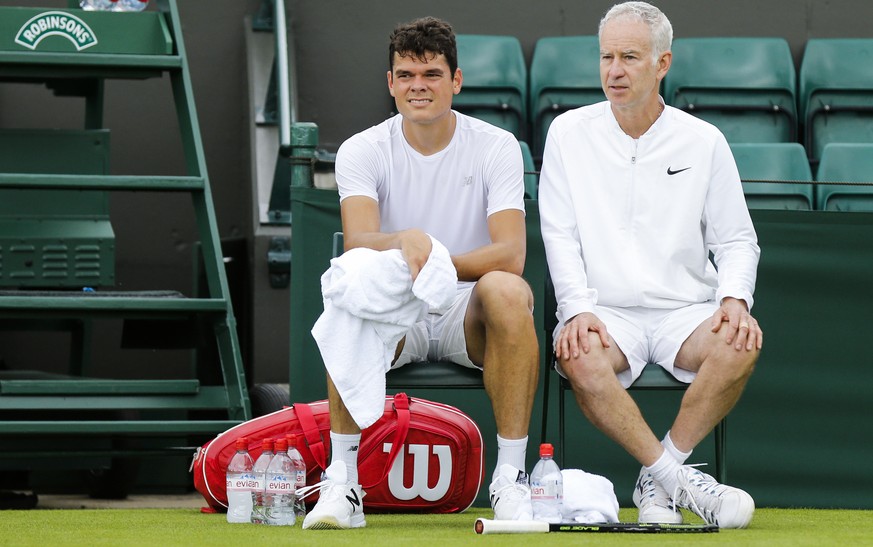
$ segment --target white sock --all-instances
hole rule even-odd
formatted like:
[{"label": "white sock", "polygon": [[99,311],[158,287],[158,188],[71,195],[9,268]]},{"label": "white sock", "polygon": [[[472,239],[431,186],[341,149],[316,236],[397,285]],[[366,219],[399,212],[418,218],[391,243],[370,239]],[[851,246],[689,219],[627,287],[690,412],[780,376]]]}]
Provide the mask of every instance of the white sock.
[{"label": "white sock", "polygon": [[492,475],[492,482],[498,475],[498,471],[502,464],[508,464],[522,471],[525,471],[526,448],[528,440],[527,436],[520,439],[505,439],[497,434],[497,443],[498,447],[496,467]]},{"label": "white sock", "polygon": [[655,463],[646,468],[661,485],[666,491],[671,498],[678,485],[677,473],[681,465],[666,449]]},{"label": "white sock", "polygon": [[681,464],[685,463],[693,452],[693,448],[691,451],[685,452],[680,451],[674,444],[670,436],[670,432],[668,431],[665,437],[661,442],[662,445],[669,454]]},{"label": "white sock", "polygon": [[343,461],[346,465],[348,482],[354,484],[358,484],[358,452],[361,438],[361,434],[340,434],[330,431],[331,449],[331,463],[338,461]]}]

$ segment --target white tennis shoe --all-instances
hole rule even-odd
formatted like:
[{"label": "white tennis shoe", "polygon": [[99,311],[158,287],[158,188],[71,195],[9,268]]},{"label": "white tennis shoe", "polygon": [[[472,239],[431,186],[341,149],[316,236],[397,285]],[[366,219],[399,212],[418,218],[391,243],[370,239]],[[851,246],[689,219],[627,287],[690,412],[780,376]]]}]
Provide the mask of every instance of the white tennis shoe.
[{"label": "white tennis shoe", "polygon": [[491,505],[494,511],[494,520],[533,520],[531,500],[531,492],[528,481],[528,475],[523,471],[519,470],[508,464],[502,464],[498,471],[498,475],[491,484],[489,489]]},{"label": "white tennis shoe", "polygon": [[632,497],[634,503],[639,509],[638,523],[655,523],[680,524],[684,521],[681,513],[675,508],[675,504],[666,491],[645,468],[641,469]]},{"label": "white tennis shoe", "polygon": [[301,497],[306,497],[318,489],[319,499],[315,506],[304,518],[302,528],[315,530],[324,529],[342,529],[361,528],[366,526],[362,500],[365,494],[360,485],[347,482],[347,471],[345,463],[341,461],[335,461],[325,470],[322,481],[316,484],[299,489],[296,494]]},{"label": "white tennis shoe", "polygon": [[755,510],[755,505],[751,496],[743,490],[718,483],[713,477],[690,466],[682,465],[678,474],[679,485],[673,498],[678,506],[692,511],[703,519],[709,524],[714,524],[722,528],[746,528],[751,521]]}]

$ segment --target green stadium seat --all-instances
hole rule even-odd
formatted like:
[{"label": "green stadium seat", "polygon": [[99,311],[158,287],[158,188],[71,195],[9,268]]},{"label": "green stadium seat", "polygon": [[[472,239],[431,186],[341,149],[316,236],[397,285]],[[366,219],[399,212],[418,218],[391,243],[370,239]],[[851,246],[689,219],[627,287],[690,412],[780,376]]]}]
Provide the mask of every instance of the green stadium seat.
[{"label": "green stadium seat", "polygon": [[801,63],[799,82],[799,94],[800,110],[805,125],[804,141],[811,162],[815,165],[821,159],[825,145],[831,142],[873,142],[873,72],[870,67],[873,62],[873,39],[810,39],[807,43]]},{"label": "green stadium seat", "polygon": [[[743,184],[743,188],[748,207],[752,209],[772,209],[809,210],[813,209],[813,197],[812,174],[805,150],[799,143],[732,143],[731,147]],[[783,181],[811,181],[807,183],[799,182],[780,182]],[[745,182],[747,181],[776,181],[774,182]]]},{"label": "green stadium seat", "polygon": [[672,67],[663,81],[665,101],[671,105],[691,113],[716,125],[730,142],[794,142],[797,136],[796,75],[793,58],[787,41],[781,38],[729,37],[707,37],[703,38],[681,38],[674,40]]},{"label": "green stadium seat", "polygon": [[824,146],[816,178],[817,181],[828,182],[869,183],[864,185],[830,184],[817,184],[816,189],[816,199],[817,209],[833,211],[862,212],[873,212],[873,143],[829,143]]},{"label": "green stadium seat", "polygon": [[519,139],[525,139],[527,118],[527,67],[519,39],[510,36],[472,35],[457,35],[458,63],[464,77],[461,92],[453,98],[453,108],[463,113],[482,119],[511,132]]},{"label": "green stadium seat", "polygon": [[597,36],[542,37],[536,43],[531,63],[530,76],[530,86],[531,96],[530,107],[533,149],[538,157],[542,156],[548,129],[553,119],[561,113],[571,109],[605,100],[600,80],[599,69],[599,41]]},{"label": "green stadium seat", "polygon": [[538,195],[538,178],[532,154],[529,145],[524,141],[518,141],[522,152],[524,171],[524,178],[525,198],[536,200]]}]

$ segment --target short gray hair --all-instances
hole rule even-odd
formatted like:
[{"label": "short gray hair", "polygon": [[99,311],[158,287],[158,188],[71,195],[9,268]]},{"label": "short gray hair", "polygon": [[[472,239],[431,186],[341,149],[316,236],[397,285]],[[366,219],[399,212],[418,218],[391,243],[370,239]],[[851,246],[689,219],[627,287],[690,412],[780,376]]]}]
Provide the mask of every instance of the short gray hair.
[{"label": "short gray hair", "polygon": [[665,15],[656,7],[646,2],[638,1],[630,1],[614,5],[602,18],[599,25],[598,36],[602,34],[603,29],[606,24],[617,19],[628,18],[640,20],[648,26],[651,36],[651,44],[654,63],[665,52],[670,51],[672,44],[673,34],[672,25]]}]

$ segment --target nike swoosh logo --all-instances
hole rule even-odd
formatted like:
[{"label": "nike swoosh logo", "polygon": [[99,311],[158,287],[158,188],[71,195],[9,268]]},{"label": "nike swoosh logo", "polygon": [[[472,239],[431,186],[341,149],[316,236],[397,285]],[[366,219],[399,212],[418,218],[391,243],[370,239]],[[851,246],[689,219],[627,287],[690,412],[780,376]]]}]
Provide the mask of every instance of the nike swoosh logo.
[{"label": "nike swoosh logo", "polygon": [[690,169],[692,167],[687,167],[682,169],[674,170],[672,170],[669,166],[667,170],[667,175],[674,175]]}]

